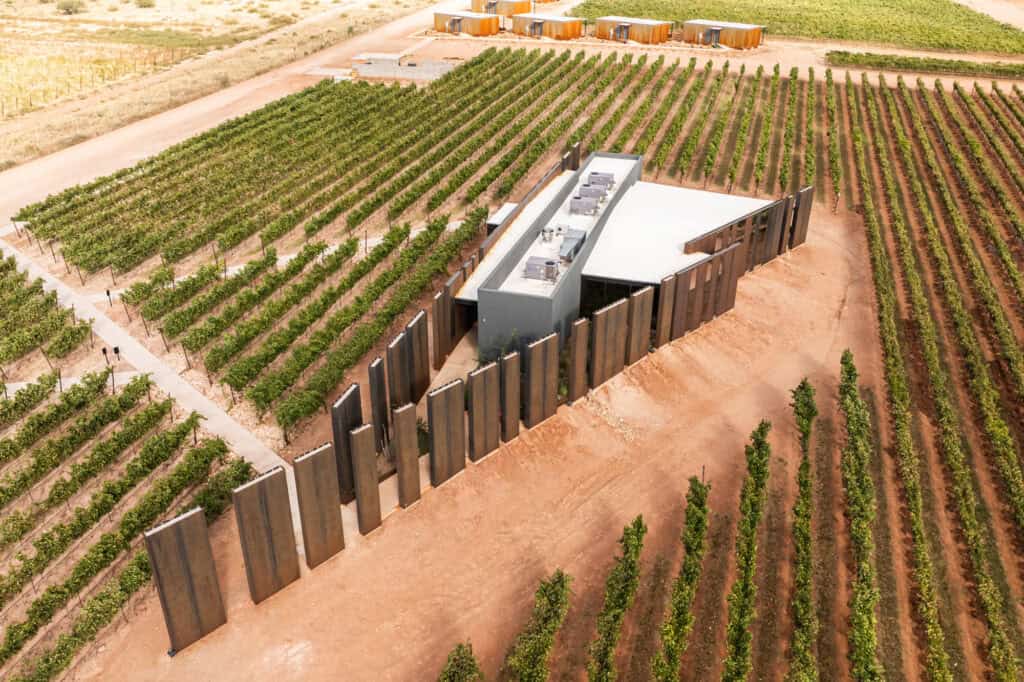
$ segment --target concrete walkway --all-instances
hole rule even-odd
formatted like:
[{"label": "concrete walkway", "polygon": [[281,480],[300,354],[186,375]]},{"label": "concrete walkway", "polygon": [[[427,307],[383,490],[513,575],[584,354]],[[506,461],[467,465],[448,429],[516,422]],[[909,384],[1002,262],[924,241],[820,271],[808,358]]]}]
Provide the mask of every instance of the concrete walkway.
[{"label": "concrete walkway", "polygon": [[42,278],[45,291],[56,291],[58,302],[66,307],[73,307],[80,318],[91,319],[94,333],[110,346],[118,346],[124,359],[132,364],[138,372],[150,374],[153,380],[184,409],[197,412],[204,417],[203,429],[225,440],[234,453],[250,462],[260,473],[281,465],[286,471],[296,541],[301,551],[301,530],[294,476],[290,465],[249,431],[237,422],[215,403],[198,391],[172,368],[150,352],[127,331],[114,322],[95,306],[88,296],[76,292],[40,267],[28,256],[5,242],[3,249],[6,254],[13,256],[32,279]]}]

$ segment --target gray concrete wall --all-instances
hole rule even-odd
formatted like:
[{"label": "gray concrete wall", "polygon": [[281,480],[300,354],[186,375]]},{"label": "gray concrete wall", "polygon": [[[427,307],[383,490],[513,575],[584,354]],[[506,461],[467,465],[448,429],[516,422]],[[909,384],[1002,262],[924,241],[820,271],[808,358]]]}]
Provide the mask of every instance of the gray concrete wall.
[{"label": "gray concrete wall", "polygon": [[628,308],[626,356],[626,364],[633,364],[646,356],[651,344],[651,328],[654,298],[654,289],[650,285],[630,294]]},{"label": "gray concrete wall", "polygon": [[429,335],[428,321],[426,312],[421,310],[406,326],[407,350],[410,370],[411,398],[408,402],[418,402],[428,389],[430,382],[430,366],[428,334]]},{"label": "gray concrete wall", "polygon": [[655,347],[661,347],[672,340],[672,327],[676,278],[674,274],[662,279],[658,291],[658,307],[656,319],[655,340],[654,338]]},{"label": "gray concrete wall", "polygon": [[[549,296],[534,296],[499,290],[501,285],[536,238],[541,229],[548,224],[561,205],[576,189],[579,178],[587,172],[587,164],[577,170],[576,177],[561,189],[483,283],[478,292],[479,328],[479,346],[485,352],[513,348],[508,342],[511,337],[521,341],[513,347],[522,352],[525,344],[554,332],[567,339],[571,324],[579,315],[582,284],[582,271],[609,217],[629,186],[641,178],[642,164],[638,163],[629,176],[620,182],[614,197],[603,207],[601,215],[576,257],[560,276]],[[639,158],[632,155],[601,152],[602,156],[622,158]]]},{"label": "gray concrete wall", "polygon": [[331,416],[334,455],[336,460],[336,467],[340,504],[346,504],[354,498],[354,482],[351,461],[351,451],[348,434],[350,430],[363,423],[360,389],[359,385],[354,383],[342,394],[332,407]]},{"label": "gray concrete wall", "polygon": [[469,428],[469,456],[472,461],[477,461],[498,448],[500,427],[500,372],[496,363],[491,363],[468,374],[469,402],[468,420]]},{"label": "gray concrete wall", "polygon": [[406,508],[420,499],[420,484],[419,451],[416,424],[416,407],[410,403],[392,411],[392,420],[394,435],[390,445],[396,464],[400,506]]},{"label": "gray concrete wall", "polygon": [[462,470],[465,465],[465,383],[460,379],[446,385],[427,394],[428,419],[430,435],[430,462],[431,484],[437,487]]},{"label": "gray concrete wall", "polygon": [[374,430],[375,446],[378,452],[384,452],[389,441],[388,422],[388,404],[386,382],[386,369],[382,357],[377,357],[370,364],[368,368],[371,411],[371,419]]},{"label": "gray concrete wall", "polygon": [[527,428],[532,428],[555,414],[557,407],[559,348],[559,339],[557,334],[551,334],[528,345],[523,355],[524,360],[523,405],[523,421]]},{"label": "gray concrete wall", "polygon": [[300,572],[285,472],[283,468],[278,467],[235,489],[232,493],[233,506],[241,544],[249,592],[254,603],[259,603],[300,577]]},{"label": "gray concrete wall", "polygon": [[412,401],[412,386],[409,368],[409,349],[408,338],[406,332],[400,332],[388,345],[386,349],[388,385],[389,394],[392,408],[400,406]]},{"label": "gray concrete wall", "polygon": [[381,507],[380,502],[373,429],[372,425],[363,425],[350,431],[352,450],[358,527],[361,534],[365,535],[381,525]]},{"label": "gray concrete wall", "polygon": [[306,559],[309,569],[314,568],[345,548],[339,498],[337,464],[330,445],[326,444],[295,459],[293,463]]},{"label": "gray concrete wall", "polygon": [[503,441],[508,442],[517,437],[519,432],[521,412],[521,356],[517,351],[506,355],[501,358],[499,364],[501,379],[501,432]]},{"label": "gray concrete wall", "polygon": [[572,403],[584,397],[588,391],[589,383],[587,368],[590,337],[590,319],[582,318],[573,322],[569,343],[569,354],[568,401]]},{"label": "gray concrete wall", "polygon": [[201,508],[196,508],[145,533],[145,542],[170,641],[171,653],[180,651],[226,622],[226,615],[218,582],[204,514]]}]

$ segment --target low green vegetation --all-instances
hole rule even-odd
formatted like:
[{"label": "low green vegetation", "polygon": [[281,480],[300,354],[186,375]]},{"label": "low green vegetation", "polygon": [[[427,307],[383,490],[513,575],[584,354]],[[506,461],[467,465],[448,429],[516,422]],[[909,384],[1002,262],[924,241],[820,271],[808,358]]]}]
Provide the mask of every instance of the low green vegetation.
[{"label": "low green vegetation", "polygon": [[766,26],[769,38],[774,35],[833,40],[845,40],[928,49],[1017,53],[1024,51],[1024,32],[968,8],[952,0],[903,0],[896,2],[881,0],[696,0],[684,3],[677,0],[588,0],[575,10],[575,14],[592,19],[603,15],[626,15],[678,21],[701,18],[712,20],[761,24]]},{"label": "low green vegetation", "polygon": [[902,71],[936,73],[982,77],[1005,78],[1024,78],[1024,63],[992,62],[979,62],[957,59],[934,58],[845,51],[829,51],[826,55],[827,62],[833,66],[856,67],[892,71]]}]

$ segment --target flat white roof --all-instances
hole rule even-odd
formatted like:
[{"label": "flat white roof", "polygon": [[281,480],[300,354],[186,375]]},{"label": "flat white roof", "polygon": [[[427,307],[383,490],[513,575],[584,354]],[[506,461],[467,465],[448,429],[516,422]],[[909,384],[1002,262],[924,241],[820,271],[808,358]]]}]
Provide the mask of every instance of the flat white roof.
[{"label": "flat white roof", "polygon": [[616,281],[658,284],[663,278],[691,265],[707,259],[709,255],[701,253],[684,254],[685,243],[769,205],[772,201],[638,181],[626,191],[609,218],[583,269],[583,276]]},{"label": "flat white roof", "polygon": [[559,15],[532,13],[524,13],[513,15],[513,18],[520,18],[543,21],[555,23],[570,23],[583,21],[581,18],[575,17],[570,17]]},{"label": "flat white roof", "polygon": [[761,25],[731,22],[704,20],[702,19],[685,20],[684,25],[689,24],[694,24],[714,28],[732,28],[746,30],[758,28],[765,28],[765,26]]},{"label": "flat white roof", "polygon": [[495,17],[497,15],[463,10],[437,10],[434,15],[449,16],[463,18],[478,18],[478,19]]},{"label": "flat white roof", "polygon": [[670,21],[643,18],[614,16],[604,16],[598,18],[597,21],[614,21],[618,23],[625,23],[641,25],[658,25],[671,24]]},{"label": "flat white roof", "polygon": [[[584,231],[588,236],[603,214],[607,205],[620,189],[622,182],[634,168],[638,161],[631,158],[617,158],[601,156],[592,156],[580,174],[577,187],[586,183],[591,172],[602,172],[614,174],[615,186],[608,194],[599,211],[594,215],[570,213],[570,204],[576,191],[571,192],[557,209],[546,225]],[[542,235],[538,234],[532,244],[528,247],[499,288],[503,291],[549,296],[557,284],[558,280],[554,282],[529,278],[524,275],[527,261],[534,256],[557,262],[559,269],[559,280],[566,269],[567,264],[561,262],[558,253],[563,240],[559,237],[547,242],[543,241]],[[598,245],[604,239],[603,234],[598,240]],[[614,212],[619,213],[617,207]]]},{"label": "flat white roof", "polygon": [[565,171],[551,180],[507,227],[478,266],[455,295],[456,299],[471,301],[477,301],[479,288],[532,224],[559,192],[573,177],[573,171]]}]

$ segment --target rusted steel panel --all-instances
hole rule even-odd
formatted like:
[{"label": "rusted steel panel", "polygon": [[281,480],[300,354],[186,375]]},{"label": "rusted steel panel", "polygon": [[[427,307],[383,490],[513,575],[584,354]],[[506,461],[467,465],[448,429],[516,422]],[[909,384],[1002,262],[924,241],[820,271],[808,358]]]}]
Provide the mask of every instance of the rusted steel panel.
[{"label": "rusted steel panel", "polygon": [[502,357],[500,361],[501,389],[501,432],[503,441],[508,442],[517,437],[519,432],[521,412],[521,364],[519,352],[512,352]]},{"label": "rusted steel panel", "polygon": [[338,492],[336,460],[328,443],[295,459],[293,464],[307,566],[314,568],[344,548],[344,539]]},{"label": "rusted steel panel", "polygon": [[416,426],[416,406],[411,403],[391,411],[394,436],[390,444],[395,459],[398,481],[399,503],[404,509],[420,499],[419,448]]},{"label": "rusted steel panel", "polygon": [[472,461],[477,461],[499,447],[500,415],[500,372],[496,363],[491,363],[470,373],[468,378],[469,394],[469,456]]},{"label": "rusted steel panel", "polygon": [[386,381],[386,371],[383,359],[377,356],[370,364],[368,368],[371,411],[371,419],[374,430],[374,436],[375,446],[378,452],[384,452],[389,439],[388,428],[388,407]]},{"label": "rusted steel panel", "polygon": [[342,394],[332,407],[331,416],[334,455],[336,460],[336,469],[338,481],[339,497],[340,504],[346,504],[354,498],[354,485],[351,461],[351,452],[348,434],[350,430],[363,423],[360,389],[359,385],[354,383]]},{"label": "rusted steel panel", "polygon": [[801,189],[796,196],[796,214],[794,227],[789,244],[790,248],[794,248],[804,243],[807,237],[809,225],[809,220],[814,198],[814,186],[808,186]]},{"label": "rusted steel panel", "polygon": [[376,461],[376,452],[373,441],[373,430],[371,425],[363,425],[350,431],[352,449],[358,524],[359,532],[364,536],[381,525],[381,510]]},{"label": "rusted steel panel", "polygon": [[465,418],[464,414],[465,396],[465,383],[461,379],[428,393],[428,418],[431,444],[430,461],[431,483],[435,488],[463,469],[465,465]]},{"label": "rusted steel panel", "polygon": [[691,300],[689,304],[688,309],[686,329],[688,332],[696,329],[700,326],[703,311],[705,282],[708,271],[708,263],[705,261],[697,265],[694,269],[694,285],[690,294]]},{"label": "rusted steel panel", "polygon": [[587,365],[590,336],[590,321],[582,317],[573,323],[569,341],[570,352],[568,386],[568,399],[570,403],[580,399],[586,395],[589,386],[588,382]]},{"label": "rusted steel panel", "polygon": [[185,648],[226,622],[226,615],[217,578],[205,517],[201,508],[198,507],[144,533],[146,546],[170,641],[170,650],[172,654]]},{"label": "rusted steel panel", "polygon": [[410,365],[408,336],[406,332],[400,332],[388,345],[386,350],[388,383],[391,407],[397,407],[412,401],[412,384],[409,369]]},{"label": "rusted steel panel", "polygon": [[653,309],[654,293],[653,287],[648,286],[633,293],[629,299],[627,327],[628,332],[626,356],[626,364],[632,364],[638,361],[646,355],[650,346],[652,313]]},{"label": "rusted steel panel", "polygon": [[662,279],[658,291],[658,306],[654,342],[656,347],[660,347],[672,340],[672,319],[674,306],[675,286],[676,275],[671,275]]},{"label": "rusted steel panel", "polygon": [[246,572],[247,581],[251,597],[256,604],[260,602],[299,578],[300,572],[285,472],[283,468],[277,467],[232,491],[232,498]]},{"label": "rusted steel panel", "polygon": [[527,345],[525,352],[525,373],[523,403],[525,408],[523,416],[524,423],[528,428],[532,428],[554,414],[557,408],[558,372],[558,335],[554,333]]},{"label": "rusted steel panel", "polygon": [[692,267],[679,272],[675,277],[675,284],[671,331],[672,341],[681,337],[687,332],[687,324],[691,294],[691,285],[694,275],[694,268]]},{"label": "rusted steel panel", "polygon": [[405,331],[407,342],[407,356],[410,375],[410,382],[411,398],[408,402],[417,402],[424,395],[430,384],[429,349],[427,317],[426,312],[421,310],[408,324]]}]

